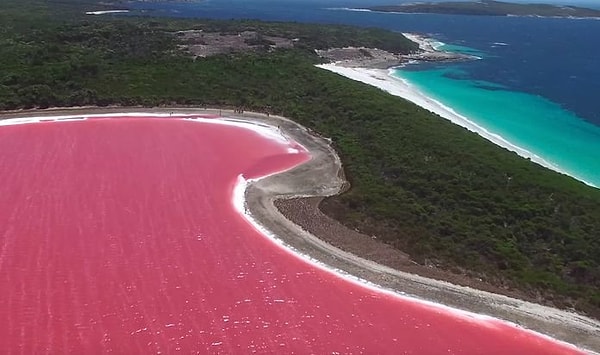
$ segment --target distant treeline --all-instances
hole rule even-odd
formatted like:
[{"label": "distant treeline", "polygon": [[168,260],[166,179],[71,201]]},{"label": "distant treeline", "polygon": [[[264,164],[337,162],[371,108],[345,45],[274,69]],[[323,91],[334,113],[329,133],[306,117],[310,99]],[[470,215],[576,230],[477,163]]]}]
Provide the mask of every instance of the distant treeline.
[{"label": "distant treeline", "polygon": [[[0,13],[0,109],[82,105],[185,105],[242,107],[248,110],[266,111],[287,116],[331,138],[340,154],[352,187],[347,193],[324,201],[324,211],[351,227],[376,236],[390,245],[408,252],[417,262],[435,265],[520,290],[562,307],[573,307],[600,317],[600,192],[573,179],[540,167],[412,104],[375,88],[354,82],[314,67],[320,61],[313,49],[333,45],[380,46],[382,36],[395,39],[389,43],[405,43],[402,35],[375,30],[276,23],[202,21],[79,16],[80,10],[71,2],[58,4],[32,0],[20,1],[10,0]],[[173,31],[195,28],[218,31],[238,31],[250,28],[266,34],[300,38],[300,45],[293,49],[219,56],[195,60],[181,51]]]},{"label": "distant treeline", "polygon": [[504,2],[489,0],[484,0],[480,1],[421,2],[409,3],[398,5],[381,5],[368,8],[374,11],[408,13],[429,13],[459,15],[494,16],[531,16],[554,17],[579,17],[583,18],[587,17],[596,18],[600,17],[600,10],[586,8],[574,6],[558,5],[551,4],[552,0],[548,0],[548,4],[523,3]]}]

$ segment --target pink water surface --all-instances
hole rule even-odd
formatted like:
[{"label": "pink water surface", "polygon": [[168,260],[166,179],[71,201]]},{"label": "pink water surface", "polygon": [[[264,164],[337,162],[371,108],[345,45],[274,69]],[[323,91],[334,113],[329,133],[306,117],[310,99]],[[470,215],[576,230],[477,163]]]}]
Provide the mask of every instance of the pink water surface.
[{"label": "pink water surface", "polygon": [[294,143],[282,144],[242,128],[166,118],[115,118],[72,122],[50,122],[0,127],[0,353],[65,353],[88,354],[110,352],[121,354],[180,353],[273,353],[326,354],[337,353],[394,354],[535,354],[574,353],[573,349],[498,322],[476,320],[365,288],[303,261],[256,231],[233,207],[230,196],[239,173],[251,178],[289,168],[308,159],[307,153],[287,153]]}]

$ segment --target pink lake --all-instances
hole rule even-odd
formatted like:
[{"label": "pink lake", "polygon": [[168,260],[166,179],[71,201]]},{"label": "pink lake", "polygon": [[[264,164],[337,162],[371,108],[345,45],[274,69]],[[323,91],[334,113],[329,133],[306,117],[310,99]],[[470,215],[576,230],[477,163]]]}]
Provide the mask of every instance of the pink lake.
[{"label": "pink lake", "polygon": [[126,117],[63,122],[47,122],[0,127],[0,316],[0,353],[47,354],[252,353],[343,354],[576,354],[576,349],[500,322],[458,315],[437,307],[401,298],[354,283],[303,260],[259,233],[233,208],[232,193],[239,175],[252,179],[290,168],[310,158],[296,143],[272,139],[241,127],[170,118]]}]

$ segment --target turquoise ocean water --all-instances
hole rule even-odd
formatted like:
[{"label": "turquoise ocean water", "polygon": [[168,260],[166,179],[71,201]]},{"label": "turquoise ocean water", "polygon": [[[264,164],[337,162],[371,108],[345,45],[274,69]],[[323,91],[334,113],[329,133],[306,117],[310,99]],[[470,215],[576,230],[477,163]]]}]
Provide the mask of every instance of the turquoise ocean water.
[{"label": "turquoise ocean water", "polygon": [[[447,65],[441,66],[419,66],[396,69],[393,75],[406,80],[426,95],[444,104],[471,121],[493,133],[501,136],[508,141],[540,157],[563,172],[596,186],[600,186],[600,127],[590,123],[555,103],[540,96],[517,91],[512,91],[497,83],[473,79],[458,65]],[[460,48],[452,46],[444,46],[444,50],[455,50]],[[471,54],[475,54],[473,50],[467,50]]]}]

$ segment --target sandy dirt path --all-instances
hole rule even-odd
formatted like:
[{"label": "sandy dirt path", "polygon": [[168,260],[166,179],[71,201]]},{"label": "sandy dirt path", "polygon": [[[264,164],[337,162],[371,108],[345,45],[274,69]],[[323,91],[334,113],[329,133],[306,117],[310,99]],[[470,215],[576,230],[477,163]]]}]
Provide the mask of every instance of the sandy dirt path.
[{"label": "sandy dirt path", "polygon": [[349,274],[398,293],[509,321],[524,327],[576,345],[591,352],[600,353],[600,322],[578,314],[541,305],[498,294],[424,277],[394,269],[342,250],[309,233],[283,215],[274,204],[276,200],[303,197],[323,197],[337,194],[346,187],[340,159],[330,145],[330,141],[285,118],[254,113],[235,113],[230,110],[182,108],[84,108],[26,111],[2,114],[0,118],[6,118],[47,115],[77,115],[132,112],[211,114],[269,124],[280,128],[285,135],[306,147],[312,155],[312,160],[291,170],[262,179],[249,185],[246,191],[246,207],[253,218],[278,237],[289,247],[342,273]]}]

